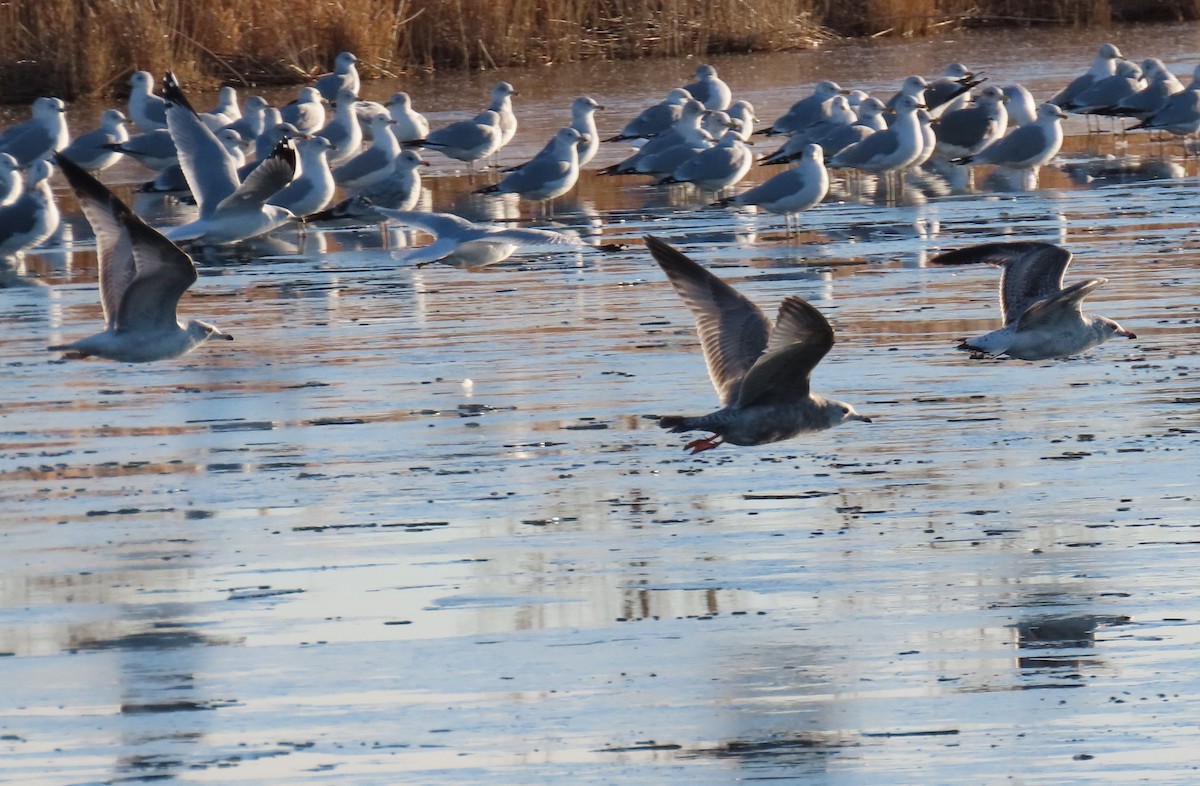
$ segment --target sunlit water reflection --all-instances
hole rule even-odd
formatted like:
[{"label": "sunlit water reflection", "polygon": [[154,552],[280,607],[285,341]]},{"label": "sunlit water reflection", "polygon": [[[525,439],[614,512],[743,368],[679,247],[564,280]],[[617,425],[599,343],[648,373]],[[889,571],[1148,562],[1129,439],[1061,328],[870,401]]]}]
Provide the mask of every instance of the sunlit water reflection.
[{"label": "sunlit water reflection", "polygon": [[[1165,164],[1112,166],[1113,137],[1085,137],[1074,119],[1062,166],[1045,169],[1036,192],[996,190],[982,170],[968,193],[910,183],[898,204],[838,200],[806,213],[800,238],[786,237],[781,218],[703,208],[707,197],[587,174],[553,220],[593,245],[628,243],[628,248],[519,256],[487,270],[403,266],[390,253],[413,239],[376,226],[286,233],[227,252],[197,254],[202,276],[180,307],[235,334],[236,341],[153,366],[54,362],[43,347],[90,332],[101,323],[89,229],[75,213],[58,246],[26,257],[21,270],[54,286],[3,291],[5,381],[0,419],[0,637],[2,781],[27,784],[159,779],[384,783],[712,783],[764,779],[811,783],[1188,782],[1194,778],[1197,536],[1196,169],[1172,147],[1131,137],[1128,152]],[[637,242],[648,231],[675,241],[767,308],[797,293],[829,315],[839,339],[814,381],[876,419],[790,442],[690,456],[643,415],[703,411],[714,403],[688,312]],[[935,73],[953,56],[1045,95],[1087,64],[1099,34],[1022,31],[715,60],[723,75],[769,121],[819,77],[882,91],[912,71]],[[997,324],[995,269],[927,269],[938,250],[1004,237],[1065,242],[1078,256],[1068,276],[1110,278],[1088,304],[1139,333],[1076,359],[1034,363],[967,360],[954,343]],[[571,96],[588,91],[606,104],[602,133],[690,74],[692,63],[608,63],[502,75],[517,84],[522,128],[506,161],[532,154],[560,121]],[[529,220],[529,204],[469,195],[494,174],[468,176],[433,154],[426,206],[493,220]],[[405,85],[436,122],[477,110],[495,73],[417,79]],[[1157,54],[1185,74],[1197,57],[1194,26],[1121,29],[1113,37],[1129,55]],[[163,224],[184,218],[179,206],[139,196],[138,210]],[[110,177],[128,192],[146,174],[125,164]],[[626,151],[605,147],[594,167],[618,160]],[[395,85],[369,84],[368,97],[385,97]]]}]

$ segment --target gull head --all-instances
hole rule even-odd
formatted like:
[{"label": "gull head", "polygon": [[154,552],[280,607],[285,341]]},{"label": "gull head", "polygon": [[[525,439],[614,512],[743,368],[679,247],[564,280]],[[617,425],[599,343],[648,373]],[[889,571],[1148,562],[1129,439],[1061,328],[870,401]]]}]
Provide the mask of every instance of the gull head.
[{"label": "gull head", "polygon": [[340,52],[335,59],[335,71],[340,74],[345,74],[357,63],[358,59],[352,52]]},{"label": "gull head", "polygon": [[821,405],[820,410],[828,422],[828,427],[836,426],[851,421],[858,421],[868,423],[872,422],[871,418],[860,414],[850,405],[844,402],[830,399],[825,399]]},{"label": "gull head", "polygon": [[214,325],[198,320],[190,320],[186,325],[185,329],[189,336],[198,344],[203,342],[211,338],[217,338],[232,341],[234,336],[222,331]]},{"label": "gull head", "polygon": [[1105,59],[1125,59],[1116,45],[1111,43],[1105,43],[1100,45],[1098,52],[1098,56]]},{"label": "gull head", "polygon": [[1114,320],[1100,316],[1097,320],[1098,326],[1104,339],[1106,340],[1115,336],[1121,336],[1130,339],[1137,339],[1136,334],[1123,328],[1121,325]]},{"label": "gull head", "polygon": [[152,92],[154,85],[154,77],[150,72],[144,71],[135,71],[131,76],[129,82],[132,88],[136,91],[147,93]]},{"label": "gull head", "polygon": [[709,64],[699,64],[694,73],[697,80],[715,79],[717,75],[716,68]]}]

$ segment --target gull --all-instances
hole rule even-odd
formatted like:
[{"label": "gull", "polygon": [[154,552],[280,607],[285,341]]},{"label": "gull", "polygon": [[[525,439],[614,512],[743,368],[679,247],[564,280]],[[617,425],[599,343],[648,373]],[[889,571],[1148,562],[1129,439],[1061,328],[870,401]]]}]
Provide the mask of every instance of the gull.
[{"label": "gull", "polygon": [[684,104],[694,97],[684,88],[676,88],[671,90],[663,101],[644,110],[636,117],[625,125],[620,133],[603,141],[612,142],[651,138],[671,128],[680,118]]},{"label": "gull", "polygon": [[[599,134],[595,119],[595,111],[605,108],[592,98],[586,95],[577,97],[572,101],[570,127],[579,133],[580,137],[577,143],[578,163],[581,168],[592,160],[598,150],[599,144]],[[543,153],[553,144],[553,140],[543,148]]]},{"label": "gull", "polygon": [[556,132],[548,151],[544,151],[518,169],[510,172],[497,183],[478,189],[475,193],[488,194],[515,193],[526,199],[537,201],[547,201],[567,193],[576,183],[579,175],[578,146],[581,136],[574,128],[564,127]]},{"label": "gull", "polygon": [[885,105],[885,109],[895,111],[901,98],[905,96],[909,96],[916,99],[918,103],[925,103],[925,94],[930,84],[921,75],[909,75],[901,84],[901,88],[889,98]]},{"label": "gull", "polygon": [[1100,46],[1091,66],[1088,71],[1072,80],[1069,84],[1048,101],[1060,107],[1066,107],[1071,104],[1078,95],[1089,88],[1098,80],[1114,75],[1116,71],[1116,63],[1125,59],[1115,45],[1110,43],[1105,43]]},{"label": "gull", "polygon": [[949,64],[942,76],[928,82],[925,92],[925,102],[933,119],[939,118],[948,112],[963,108],[971,99],[970,90],[983,81],[975,78],[976,74],[963,64],[958,62]]},{"label": "gull", "polygon": [[130,78],[131,91],[128,101],[128,116],[139,130],[147,134],[157,130],[166,130],[165,100],[154,94],[154,77],[147,71],[135,71]]},{"label": "gull", "polygon": [[126,116],[119,110],[109,108],[102,113],[100,127],[80,135],[62,150],[61,154],[91,173],[95,174],[113,165],[121,158],[121,154],[109,146],[124,143],[130,138],[125,126]]},{"label": "gull", "polygon": [[378,219],[377,207],[403,211],[411,211],[419,201],[421,193],[421,179],[419,167],[430,165],[414,150],[403,150],[394,163],[391,175],[353,194],[331,208],[306,216],[306,222],[338,220]]},{"label": "gull", "polygon": [[357,58],[352,52],[341,52],[336,56],[334,72],[322,76],[317,79],[315,86],[322,97],[331,102],[340,101],[339,94],[342,90],[348,90],[352,95],[357,95],[361,86],[360,78],[356,68]]},{"label": "gull", "polygon": [[1007,99],[1006,108],[1010,127],[1019,127],[1032,124],[1036,121],[1037,108],[1033,97],[1029,90],[1021,85],[1016,84],[1003,87],[1002,89]]},{"label": "gull", "polygon": [[700,64],[695,69],[694,76],[696,81],[683,87],[691,96],[702,103],[709,110],[724,110],[728,108],[732,99],[732,92],[726,83],[718,77],[716,68],[709,64]]},{"label": "gull", "polygon": [[264,132],[266,125],[266,110],[271,106],[263,97],[255,95],[248,98],[245,104],[246,109],[244,114],[239,118],[224,126],[224,128],[233,129],[245,142],[252,142]]},{"label": "gull", "polygon": [[313,136],[295,140],[299,173],[290,183],[267,200],[268,204],[284,208],[300,218],[322,210],[331,202],[335,191],[335,180],[327,162],[327,154],[331,147],[325,137]]},{"label": "gull", "polygon": [[923,107],[913,96],[904,95],[897,103],[897,118],[888,129],[876,132],[859,142],[844,149],[831,158],[829,164],[830,168],[847,167],[873,172],[888,172],[902,169],[912,164],[924,151],[924,142],[920,120],[915,113]]},{"label": "gull", "polygon": [[670,175],[659,180],[659,184],[692,183],[699,189],[717,192],[740,181],[749,171],[753,163],[753,154],[735,129],[730,129],[724,134],[716,145],[692,155],[676,167]]},{"label": "gull", "polygon": [[334,117],[317,133],[329,141],[333,148],[329,156],[330,166],[336,166],[348,160],[359,152],[362,142],[362,132],[355,111],[357,96],[349,90],[344,88],[337,93]]},{"label": "gull", "polygon": [[550,231],[524,228],[497,228],[471,222],[454,214],[414,212],[377,208],[380,214],[403,225],[414,227],[435,237],[433,243],[406,253],[401,259],[422,266],[438,261],[468,266],[482,266],[505,260],[521,247],[578,248],[584,246],[578,239]]},{"label": "gull", "polygon": [[871,422],[848,404],[811,393],[810,378],[813,370],[834,344],[834,331],[824,316],[812,305],[796,295],[783,300],[774,325],[758,307],[731,286],[676,249],[654,236],[645,236],[647,247],[693,314],[711,380],[719,395],[721,409],[700,417],[662,416],[658,425],[675,433],[693,430],[709,431],[714,435],[683,446],[694,454],[727,443],[738,445],[757,445],[788,439],[802,433],[823,430],[851,420]]},{"label": "gull", "polygon": [[296,154],[289,140],[281,141],[269,159],[255,168],[244,182],[239,180],[234,160],[222,143],[202,122],[187,100],[172,73],[168,72],[164,84],[169,129],[178,149],[180,164],[199,209],[199,217],[190,223],[169,228],[165,234],[169,240],[197,240],[209,244],[230,243],[268,232],[295,218],[288,210],[266,203],[268,198],[291,182],[295,174]]},{"label": "gull", "polygon": [[508,144],[516,133],[518,122],[513,110],[511,98],[516,95],[516,91],[510,83],[502,81],[497,83],[492,90],[490,103],[486,109],[496,112],[499,117],[499,123],[501,131],[501,139],[499,147],[503,147]]},{"label": "gull", "polygon": [[8,154],[0,153],[0,207],[12,204],[20,195],[23,189],[23,181],[16,160]]},{"label": "gull", "polygon": [[744,141],[748,141],[755,131],[755,125],[759,120],[755,113],[753,105],[748,100],[739,100],[731,104],[727,110],[728,115],[735,124]]},{"label": "gull", "polygon": [[974,155],[958,159],[955,163],[989,163],[1016,169],[1029,169],[1034,170],[1047,163],[1059,152],[1063,139],[1061,120],[1067,116],[1058,106],[1047,101],[1038,108],[1036,121],[1032,124],[1019,127]]},{"label": "gull", "polygon": [[813,94],[794,103],[785,114],[775,120],[771,126],[758,132],[766,135],[781,134],[792,135],[828,118],[829,114],[829,102],[836,95],[845,95],[849,92],[844,90],[835,82],[826,79],[816,85]]},{"label": "gull", "polygon": [[1095,80],[1088,88],[1080,92],[1071,101],[1059,106],[1078,114],[1091,114],[1097,109],[1104,109],[1115,105],[1139,92],[1144,85],[1142,78],[1142,71],[1138,64],[1123,60],[1117,62],[1114,75]]},{"label": "gull", "polygon": [[788,141],[793,143],[792,151],[797,151],[804,145],[825,137],[841,129],[855,124],[858,120],[858,115],[851,107],[847,98],[842,95],[835,95],[828,103],[828,110],[826,118],[790,136]]},{"label": "gull", "polygon": [[164,128],[130,137],[124,142],[109,145],[110,150],[131,157],[146,168],[160,172],[170,166],[178,163],[178,151],[169,131]]},{"label": "gull", "polygon": [[1171,96],[1183,91],[1184,87],[1178,80],[1159,60],[1151,58],[1144,62],[1148,83],[1143,89],[1112,106],[1094,109],[1095,114],[1131,117],[1143,120],[1151,116],[1162,107]]},{"label": "gull", "polygon": [[937,138],[932,126],[934,117],[925,109],[919,109],[916,113],[919,125],[922,143],[921,150],[918,154],[904,169],[917,171],[933,154],[937,145]]},{"label": "gull", "polygon": [[300,134],[314,134],[326,124],[326,113],[320,92],[313,86],[301,88],[296,99],[280,108],[280,122],[286,122],[292,124]]},{"label": "gull", "polygon": [[1007,98],[1001,88],[990,86],[982,91],[973,103],[961,109],[953,110],[943,114],[935,130],[937,141],[935,151],[940,159],[950,159],[973,155],[999,139],[1005,134],[1008,124],[1006,104]]},{"label": "gull", "polygon": [[5,130],[0,136],[0,152],[7,153],[12,156],[22,168],[29,166],[34,161],[45,158],[66,147],[69,142],[69,134],[65,118],[65,105],[62,100],[55,97],[40,97],[33,102],[31,119]]},{"label": "gull", "polygon": [[38,159],[28,168],[25,186],[14,200],[0,208],[0,260],[14,256],[30,248],[38,246],[51,236],[58,227],[60,220],[60,214],[48,182],[54,169],[48,160]]},{"label": "gull", "polygon": [[1148,117],[1131,128],[1135,129],[1165,130],[1175,135],[1184,136],[1195,134],[1200,128],[1200,66],[1196,66],[1192,83],[1184,90],[1174,94],[1165,100],[1161,107]]},{"label": "gull", "polygon": [[948,265],[988,263],[1003,267],[999,293],[1004,327],[983,336],[963,342],[958,349],[994,356],[1002,355],[1025,360],[1039,360],[1080,354],[1118,335],[1133,339],[1137,336],[1109,318],[1081,312],[1084,298],[1108,280],[1104,278],[1094,278],[1063,287],[1064,274],[1072,259],[1071,251],[1050,243],[1026,241],[983,244],[945,253],[930,260],[932,264]]},{"label": "gull", "polygon": [[458,121],[431,132],[426,138],[405,143],[409,147],[428,147],[438,151],[451,158],[468,163],[473,170],[474,162],[494,154],[502,146],[502,133],[500,127],[500,117],[495,111],[486,110],[470,120]]},{"label": "gull", "polygon": [[700,102],[694,99],[688,99],[683,106],[679,119],[668,129],[651,138],[639,149],[621,162],[611,165],[600,170],[600,174],[607,175],[645,173],[641,166],[643,161],[673,148],[682,146],[688,149],[697,150],[711,145],[713,140],[710,134],[702,128],[702,122],[707,111]]},{"label": "gull", "polygon": [[385,105],[390,115],[396,122],[393,132],[397,139],[402,143],[424,138],[429,134],[430,126],[426,117],[412,108],[411,98],[408,93],[401,91],[392,94]]},{"label": "gull", "polygon": [[172,358],[188,353],[210,338],[232,340],[232,336],[205,322],[193,319],[184,324],[177,321],[176,309],[180,297],[197,279],[197,271],[190,257],[137,216],[119,199],[87,172],[60,156],[58,162],[95,233],[99,263],[100,294],[105,320],[105,330],[72,343],[50,346],[48,350],[64,352],[65,359],[79,359],[96,356],[123,362],[147,362]]},{"label": "gull", "polygon": [[349,189],[358,189],[385,178],[391,173],[394,162],[401,149],[391,129],[395,122],[388,114],[373,116],[370,123],[372,130],[372,145],[332,170],[333,179],[338,186]]},{"label": "gull", "polygon": [[238,181],[244,181],[253,170],[260,164],[269,159],[276,147],[285,139],[295,139],[301,136],[296,128],[289,123],[279,122],[269,127],[255,140],[253,160],[246,163],[238,169]]},{"label": "gull", "polygon": [[230,86],[224,86],[219,90],[217,106],[207,112],[200,113],[201,120],[214,132],[235,122],[243,116],[239,107],[236,90]]},{"label": "gull", "polygon": [[784,215],[790,231],[793,216],[818,204],[828,193],[829,179],[821,146],[810,143],[802,148],[794,159],[800,161],[795,168],[785,170],[762,183],[737,195],[719,200],[717,204],[722,206],[735,205],[754,205],[773,213]]}]

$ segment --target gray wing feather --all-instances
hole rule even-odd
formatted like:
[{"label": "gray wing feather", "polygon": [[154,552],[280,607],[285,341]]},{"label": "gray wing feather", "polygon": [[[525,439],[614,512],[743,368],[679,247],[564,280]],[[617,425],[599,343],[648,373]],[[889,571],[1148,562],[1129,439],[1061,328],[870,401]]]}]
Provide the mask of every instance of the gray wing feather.
[{"label": "gray wing feather", "polygon": [[1071,251],[1051,243],[1026,241],[1009,243],[991,243],[968,247],[940,255],[930,260],[931,264],[951,265],[956,264],[989,263],[1003,267],[1000,288],[1001,306],[1006,324],[1016,321],[1033,303],[1061,292],[1064,274],[1072,259]]},{"label": "gray wing feather", "polygon": [[676,249],[656,237],[645,236],[647,247],[693,314],[711,379],[723,405],[732,404],[738,397],[743,379],[767,347],[771,329],[770,321],[757,306],[719,278]]},{"label": "gray wing feather", "polygon": [[797,295],[784,299],[764,353],[746,374],[741,384],[737,405],[743,407],[766,400],[801,398],[809,396],[811,372],[834,344],[833,329],[823,315],[813,306]]}]

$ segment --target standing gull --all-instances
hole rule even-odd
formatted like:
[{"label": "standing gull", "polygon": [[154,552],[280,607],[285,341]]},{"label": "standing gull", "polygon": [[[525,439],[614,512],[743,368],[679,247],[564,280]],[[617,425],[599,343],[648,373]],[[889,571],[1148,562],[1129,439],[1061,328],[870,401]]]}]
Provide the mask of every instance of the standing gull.
[{"label": "standing gull", "polygon": [[497,228],[471,222],[454,214],[402,211],[378,208],[380,214],[403,225],[416,228],[434,237],[434,243],[409,252],[400,258],[421,267],[437,261],[468,266],[481,266],[503,261],[520,248],[529,247],[579,248],[583,245],[578,239],[555,232],[517,227]]},{"label": "standing gull", "polygon": [[683,447],[695,454],[726,442],[737,445],[757,445],[788,439],[802,433],[823,430],[851,420],[871,422],[848,405],[810,392],[811,372],[834,344],[834,331],[824,316],[813,306],[798,296],[785,298],[774,325],[755,304],[687,256],[656,237],[645,236],[647,247],[693,314],[711,380],[719,395],[722,409],[700,417],[662,416],[658,425],[676,432],[699,430],[711,432],[713,436],[692,441]]},{"label": "standing gull", "polygon": [[747,174],[753,163],[753,154],[735,129],[728,129],[715,146],[703,150],[691,156],[678,165],[669,176],[659,179],[658,183],[692,183],[701,190],[718,192],[739,181]]},{"label": "standing gull", "polygon": [[846,95],[848,91],[844,90],[835,82],[827,80],[817,84],[812,94],[794,103],[785,114],[774,121],[771,126],[758,132],[762,134],[795,134],[829,117],[829,102],[836,95]]},{"label": "standing gull", "polygon": [[627,123],[619,134],[602,141],[608,142],[627,141],[636,139],[651,138],[670,128],[679,120],[685,103],[693,98],[684,88],[676,88],[671,90],[663,101],[644,110],[636,117]]},{"label": "standing gull", "polygon": [[330,170],[327,159],[330,144],[325,138],[318,136],[300,138],[294,142],[299,159],[298,166],[300,174],[286,186],[268,199],[268,204],[284,208],[300,218],[324,209],[332,199],[336,189],[334,177]]},{"label": "standing gull", "polygon": [[1047,163],[1058,153],[1063,141],[1061,122],[1067,115],[1056,105],[1047,101],[1039,107],[1036,121],[1032,124],[1019,127],[974,155],[958,159],[958,163],[989,163],[1017,169],[1029,169],[1034,170]]},{"label": "standing gull", "polygon": [[473,171],[475,162],[496,152],[502,144],[502,132],[500,126],[500,117],[495,111],[485,110],[473,119],[455,122],[431,132],[426,138],[405,143],[405,147],[427,147],[438,151],[451,158],[467,163]]},{"label": "standing gull", "polygon": [[326,121],[326,113],[320,92],[315,87],[309,86],[301,89],[296,99],[280,108],[280,121],[292,124],[300,134],[310,134],[314,133],[324,126]]},{"label": "standing gull", "polygon": [[1137,337],[1109,318],[1082,313],[1082,300],[1108,280],[1104,278],[1084,280],[1063,289],[1064,274],[1072,259],[1071,251],[1053,244],[1027,241],[977,245],[942,254],[930,260],[931,264],[950,265],[988,263],[1003,267],[1000,288],[1000,298],[1004,327],[985,335],[963,342],[958,349],[995,356],[1002,355],[1025,360],[1039,360],[1080,354],[1118,335],[1133,339]]},{"label": "standing gull", "polygon": [[730,89],[724,81],[718,77],[716,68],[709,64],[699,64],[695,70],[694,74],[696,81],[683,87],[692,97],[701,102],[709,110],[724,110],[728,108],[732,99],[732,94]]},{"label": "standing gull", "polygon": [[499,123],[501,131],[501,148],[508,144],[516,133],[518,122],[512,107],[512,96],[516,95],[516,91],[510,83],[501,81],[494,86],[491,95],[491,101],[487,109],[496,112],[499,117]]},{"label": "standing gull", "polygon": [[1068,107],[1079,94],[1091,87],[1096,81],[1114,75],[1116,71],[1116,63],[1124,59],[1118,48],[1113,44],[1105,43],[1100,46],[1091,66],[1088,71],[1072,80],[1069,84],[1048,101],[1060,107]]},{"label": "standing gull", "polygon": [[939,118],[948,112],[963,108],[970,100],[970,90],[983,81],[975,78],[976,74],[963,64],[958,62],[949,64],[942,76],[929,82],[925,92],[925,102],[933,119]]},{"label": "standing gull", "polygon": [[37,246],[49,238],[59,226],[60,215],[49,184],[53,169],[49,161],[40,158],[29,167],[25,187],[12,202],[0,208],[0,260]]},{"label": "standing gull", "polygon": [[1008,99],[1000,87],[990,86],[983,90],[971,105],[945,113],[935,128],[937,142],[935,153],[942,159],[950,159],[973,155],[999,139],[1005,134],[1008,124],[1006,104]]},{"label": "standing gull", "polygon": [[398,140],[403,143],[423,138],[429,135],[430,127],[429,123],[425,116],[412,108],[411,98],[408,93],[400,91],[392,94],[385,104],[392,118],[396,123],[393,132]]},{"label": "standing gull", "polygon": [[372,143],[370,147],[336,167],[332,172],[334,180],[341,188],[358,189],[385,178],[391,173],[393,164],[401,149],[399,144],[392,132],[392,126],[396,123],[386,114],[372,116],[370,123],[372,130]]},{"label": "standing gull", "polygon": [[718,205],[754,205],[773,213],[784,215],[789,231],[795,215],[818,204],[827,195],[829,184],[828,172],[825,167],[822,148],[816,144],[808,144],[797,155],[798,165],[794,168],[783,171],[763,183],[734,196],[719,200]]},{"label": "standing gull", "polygon": [[913,97],[905,95],[897,102],[897,118],[888,129],[876,132],[836,154],[830,161],[830,167],[848,167],[873,172],[890,172],[906,168],[921,155],[925,147],[921,124],[916,112],[924,107]]},{"label": "standing gull", "polygon": [[147,71],[135,71],[130,78],[131,91],[128,101],[128,116],[139,130],[145,133],[166,129],[166,119],[165,115],[166,101],[153,93],[154,77]]},{"label": "standing gull", "polygon": [[21,167],[26,167],[36,160],[47,158],[53,153],[66,147],[69,141],[69,135],[65,118],[66,107],[61,99],[54,97],[40,97],[33,102],[31,119],[5,130],[0,136],[0,151],[13,156]]},{"label": "standing gull", "polygon": [[100,127],[80,135],[61,151],[63,155],[89,172],[95,174],[113,165],[121,158],[121,154],[108,146],[126,142],[130,137],[124,125],[126,119],[123,113],[116,109],[106,109],[102,115]]},{"label": "standing gull", "polygon": [[581,136],[574,128],[564,127],[557,131],[548,150],[543,150],[536,157],[519,168],[510,172],[497,183],[477,190],[476,193],[491,194],[515,193],[526,199],[537,201],[547,201],[567,193],[577,182],[579,174],[578,146]]},{"label": "standing gull", "polygon": [[194,264],[189,256],[142,220],[96,179],[67,159],[59,156],[58,161],[96,235],[101,301],[105,318],[105,330],[72,343],[47,347],[52,351],[62,351],[69,360],[97,356],[123,362],[148,362],[176,357],[188,353],[212,337],[232,340],[232,336],[205,322],[193,320],[181,325],[177,320],[176,311],[179,298],[198,278]]},{"label": "standing gull", "polygon": [[319,77],[315,83],[315,87],[323,98],[331,102],[339,100],[339,94],[343,89],[357,96],[361,86],[360,78],[356,68],[357,58],[352,52],[340,52],[335,59],[335,68],[333,72]]},{"label": "standing gull", "polygon": [[335,114],[318,133],[329,141],[333,148],[329,155],[330,166],[336,166],[348,160],[359,153],[362,142],[362,131],[355,112],[358,97],[348,89],[341,89],[337,95],[335,105]]},{"label": "standing gull", "polygon": [[419,167],[429,165],[415,150],[405,150],[396,158],[391,176],[353,194],[335,206],[306,217],[307,222],[334,220],[358,220],[367,219],[378,220],[380,216],[376,208],[385,208],[409,212],[416,206],[421,194],[421,179]]}]

